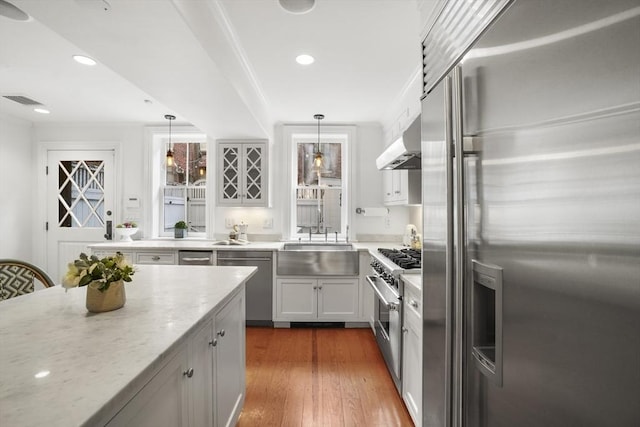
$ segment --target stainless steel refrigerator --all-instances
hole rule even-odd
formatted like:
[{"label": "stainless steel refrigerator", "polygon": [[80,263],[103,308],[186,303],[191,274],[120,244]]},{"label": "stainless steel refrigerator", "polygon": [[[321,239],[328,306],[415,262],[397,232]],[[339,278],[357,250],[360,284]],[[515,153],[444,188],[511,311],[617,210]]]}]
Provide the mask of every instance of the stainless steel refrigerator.
[{"label": "stainless steel refrigerator", "polygon": [[640,2],[636,0],[536,0],[455,2],[446,2],[423,44],[424,66],[424,92],[422,104],[423,263],[423,426],[551,427],[640,426]]}]

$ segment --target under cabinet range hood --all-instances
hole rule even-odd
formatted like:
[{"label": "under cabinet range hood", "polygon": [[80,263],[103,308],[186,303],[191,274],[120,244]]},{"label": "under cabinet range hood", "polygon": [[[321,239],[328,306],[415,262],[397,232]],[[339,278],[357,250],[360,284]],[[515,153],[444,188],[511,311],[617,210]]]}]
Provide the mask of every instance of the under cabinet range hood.
[{"label": "under cabinet range hood", "polygon": [[419,115],[403,133],[403,135],[386,148],[382,154],[376,160],[376,165],[379,170],[390,169],[421,169],[421,118]]}]

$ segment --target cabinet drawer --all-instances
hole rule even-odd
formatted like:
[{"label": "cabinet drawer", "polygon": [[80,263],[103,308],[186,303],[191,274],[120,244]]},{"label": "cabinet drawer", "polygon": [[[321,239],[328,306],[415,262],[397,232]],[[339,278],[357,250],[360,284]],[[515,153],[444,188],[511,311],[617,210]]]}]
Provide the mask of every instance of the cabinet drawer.
[{"label": "cabinet drawer", "polygon": [[130,252],[119,250],[107,250],[102,249],[98,250],[92,250],[91,253],[99,258],[103,258],[109,256],[114,256],[117,251],[121,252],[129,263],[134,263],[134,257],[132,252]]},{"label": "cabinet drawer", "polygon": [[404,293],[404,301],[405,317],[405,321],[414,324],[418,329],[420,324],[422,316],[422,304],[420,292],[419,290],[405,282]]},{"label": "cabinet drawer", "polygon": [[137,252],[136,255],[136,259],[135,263],[140,264],[165,264],[170,265],[175,264],[175,254],[172,252]]}]

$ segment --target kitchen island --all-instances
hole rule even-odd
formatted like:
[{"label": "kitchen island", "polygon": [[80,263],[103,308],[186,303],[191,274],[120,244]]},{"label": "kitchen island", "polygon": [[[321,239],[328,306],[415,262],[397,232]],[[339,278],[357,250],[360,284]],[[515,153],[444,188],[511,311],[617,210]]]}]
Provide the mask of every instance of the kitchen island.
[{"label": "kitchen island", "polygon": [[[210,410],[221,407],[237,416],[244,400],[244,284],[257,270],[253,267],[206,267],[190,266],[186,275],[185,267],[158,265],[139,265],[131,283],[126,284],[127,302],[122,309],[100,314],[87,313],[85,306],[86,287],[66,291],[58,286],[1,302],[0,349],[0,426],[90,426],[112,424],[125,425],[150,410],[185,421],[184,426],[200,410],[209,426],[219,417]],[[179,370],[173,379],[152,390],[162,392],[179,405],[172,408],[156,408],[140,404],[149,385],[166,373],[166,368],[177,366]],[[192,390],[192,384],[208,384],[201,374],[209,374],[208,390]],[[229,362],[235,364],[226,372],[216,372],[216,364]],[[239,384],[215,384],[219,373],[224,381],[238,377]],[[226,334],[215,336],[218,321],[228,327]],[[196,338],[204,341],[205,349],[198,351]],[[192,368],[192,364],[201,361],[204,369]],[[229,394],[238,391],[240,396],[224,396],[225,387]],[[237,343],[235,347],[223,345],[222,341]],[[179,386],[170,389],[171,381]],[[165,418],[164,425],[172,422]],[[205,350],[213,354],[204,355]]]}]

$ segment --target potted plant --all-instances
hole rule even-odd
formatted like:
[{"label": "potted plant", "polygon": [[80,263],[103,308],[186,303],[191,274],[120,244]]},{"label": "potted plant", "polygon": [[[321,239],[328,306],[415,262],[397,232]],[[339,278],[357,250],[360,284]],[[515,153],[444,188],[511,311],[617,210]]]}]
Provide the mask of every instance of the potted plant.
[{"label": "potted plant", "polygon": [[126,260],[122,252],[118,252],[114,255],[105,257],[101,259],[94,255],[88,256],[84,252],[80,254],[79,258],[68,264],[68,271],[63,279],[62,284],[66,289],[77,287],[87,286],[86,307],[88,311],[96,313],[114,310],[124,306],[126,299],[124,287],[124,282],[132,282],[131,276],[136,272]]},{"label": "potted plant", "polygon": [[174,237],[177,238],[182,238],[186,236],[188,227],[185,221],[179,221],[175,223],[174,230]]}]

